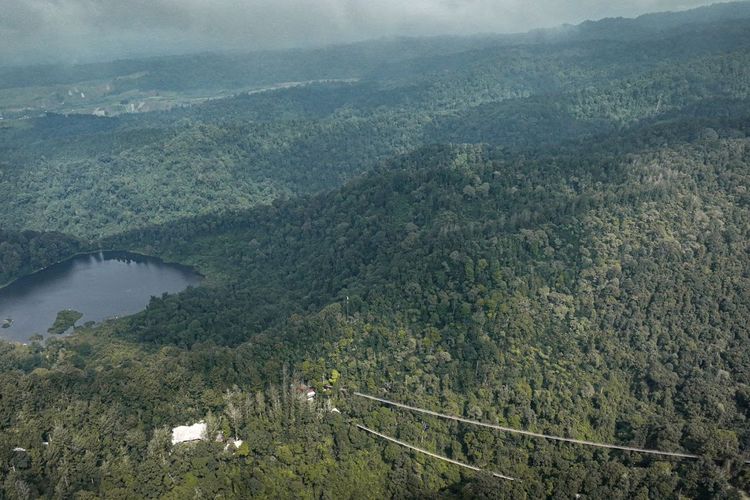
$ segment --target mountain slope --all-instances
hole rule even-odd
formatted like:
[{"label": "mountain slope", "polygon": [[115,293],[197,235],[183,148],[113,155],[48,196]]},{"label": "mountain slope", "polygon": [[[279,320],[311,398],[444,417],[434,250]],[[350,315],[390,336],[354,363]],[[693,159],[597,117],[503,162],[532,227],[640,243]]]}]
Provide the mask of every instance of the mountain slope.
[{"label": "mountain slope", "polygon": [[683,109],[711,111],[707,103],[734,100],[742,110],[748,98],[748,20],[739,18],[701,26],[700,30],[636,41],[568,42],[556,44],[500,45],[422,57],[384,67],[360,82],[315,84],[217,100],[180,110],[106,118],[54,115],[28,120],[5,120],[0,127],[0,181],[7,198],[0,208],[2,226],[15,229],[58,230],[88,239],[192,216],[248,208],[280,197],[314,193],[335,188],[393,156],[435,142],[482,142],[529,151],[570,142],[578,142],[680,113]]},{"label": "mountain slope", "polygon": [[[634,140],[626,154],[608,157],[599,147],[529,157],[478,146],[432,147],[413,153],[334,192],[237,214],[184,221],[171,227],[129,233],[114,241],[201,265],[213,277],[207,286],[153,301],[146,312],[48,348],[69,353],[27,361],[26,373],[7,372],[3,384],[24,382],[42,415],[26,423],[8,413],[10,425],[23,435],[41,431],[53,417],[55,394],[71,396],[60,432],[77,434],[75,400],[132,401],[116,410],[113,426],[124,431],[132,420],[146,436],[159,426],[227,408],[219,393],[237,383],[241,395],[251,395],[271,380],[281,384],[254,402],[241,426],[250,444],[246,458],[221,459],[216,473],[195,475],[202,460],[215,460],[212,446],[195,447],[159,465],[159,455],[135,446],[124,454],[145,467],[179,472],[174,486],[147,486],[175,493],[191,482],[215,493],[220,477],[233,478],[234,488],[266,495],[281,484],[300,493],[335,487],[329,481],[388,484],[385,496],[498,491],[506,495],[603,494],[617,489],[624,494],[722,496],[746,487],[740,458],[746,449],[749,373],[745,324],[750,313],[748,263],[748,140],[706,132],[690,141],[674,138],[666,145],[642,150]],[[351,400],[339,387],[364,391],[476,419],[585,439],[695,453],[705,457],[701,462],[676,463],[500,436]],[[523,478],[521,485],[498,484],[439,466],[359,435],[346,418],[458,459]],[[345,419],[310,415],[284,392],[283,365],[291,376],[321,387],[337,372],[331,403],[343,410]],[[302,431],[327,443],[318,451],[331,467],[310,477]],[[251,487],[236,474],[253,462],[260,482]],[[374,476],[339,475],[363,459]],[[47,467],[64,458],[81,463],[66,453],[39,457]],[[144,386],[139,380],[167,378],[168,385]],[[88,441],[87,449],[104,457],[112,453]],[[174,377],[191,379],[192,390],[186,394]],[[627,473],[628,483],[613,479]]]},{"label": "mountain slope", "polygon": [[[474,39],[451,45],[450,40],[402,41],[408,63],[378,64],[380,80],[320,83],[217,100],[192,108],[112,118],[58,115],[0,122],[0,227],[64,229],[89,241],[54,233],[0,231],[0,282],[85,248],[125,248],[195,266],[207,277],[200,287],[153,299],[142,313],[77,329],[75,335],[22,345],[0,344],[0,497],[82,498],[330,498],[743,498],[750,489],[750,338],[750,124],[745,3],[692,12],[582,26],[594,38],[613,28],[611,39],[594,43]],[[698,460],[681,460],[539,440],[417,414],[352,397],[355,390],[411,405],[496,425],[586,440],[699,455]],[[458,461],[521,479],[511,482],[455,467],[364,434],[358,424]],[[169,429],[204,420],[208,436],[239,437],[238,446],[212,439],[173,447]],[[381,44],[356,48],[378,60]]]}]

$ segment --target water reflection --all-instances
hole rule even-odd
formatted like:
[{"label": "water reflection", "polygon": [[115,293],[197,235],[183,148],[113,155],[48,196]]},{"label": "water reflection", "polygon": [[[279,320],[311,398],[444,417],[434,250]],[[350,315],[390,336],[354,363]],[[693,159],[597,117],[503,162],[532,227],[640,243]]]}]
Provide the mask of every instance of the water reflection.
[{"label": "water reflection", "polygon": [[145,308],[152,296],[160,296],[164,293],[175,293],[198,284],[202,277],[188,267],[165,263],[155,258],[126,252],[98,252],[79,256],[20,279],[0,290],[0,327],[6,319],[12,321],[0,328],[0,338],[14,341],[27,342],[33,334],[48,336],[47,331],[53,323],[59,311],[70,308],[84,314],[77,324],[135,313]]}]

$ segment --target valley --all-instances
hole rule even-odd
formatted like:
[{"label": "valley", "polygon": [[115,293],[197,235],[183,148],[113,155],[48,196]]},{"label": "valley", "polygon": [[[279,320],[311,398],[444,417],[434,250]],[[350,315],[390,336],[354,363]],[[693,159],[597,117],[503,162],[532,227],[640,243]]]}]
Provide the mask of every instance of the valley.
[{"label": "valley", "polygon": [[[0,290],[0,336],[19,342],[0,342],[0,489],[7,498],[745,498],[750,490],[750,330],[750,3],[740,2],[628,19],[610,19],[523,34],[385,39],[316,49],[162,57],[63,67],[41,66],[0,71],[0,188],[0,283],[15,283]],[[59,278],[78,265],[102,271],[94,280],[80,280],[65,299],[42,309],[35,295],[17,312],[4,309],[4,294],[48,267]],[[27,338],[29,316],[48,329],[55,322],[69,334]],[[92,100],[80,103],[44,101],[60,89],[73,89]],[[154,96],[154,108],[128,109]],[[123,249],[133,253],[99,255],[98,249]],[[121,85],[97,96],[95,86]]]}]

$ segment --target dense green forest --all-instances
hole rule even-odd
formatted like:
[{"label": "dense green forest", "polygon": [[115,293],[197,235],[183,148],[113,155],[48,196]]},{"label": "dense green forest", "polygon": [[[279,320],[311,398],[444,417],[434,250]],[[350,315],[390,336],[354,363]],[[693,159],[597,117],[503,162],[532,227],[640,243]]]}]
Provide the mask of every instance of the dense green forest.
[{"label": "dense green forest", "polygon": [[[513,37],[436,38],[367,43],[316,52],[338,63],[315,75],[324,64],[312,57],[291,76],[282,61],[264,71],[269,81],[358,78],[235,96],[163,112],[101,117],[56,114],[0,122],[0,227],[0,283],[90,248],[123,248],[194,266],[208,277],[200,287],[155,298],[137,315],[78,328],[73,336],[19,344],[0,343],[0,496],[11,498],[599,498],[745,498],[750,492],[750,329],[750,9],[743,3],[628,20],[610,20]],[[699,459],[681,460],[521,437],[376,404],[353,396],[356,390],[427,409],[493,424],[585,440],[692,454]],[[119,74],[116,65],[158,64],[152,61],[76,68],[67,73],[41,68],[12,72],[0,80],[7,87],[30,81],[57,84]],[[521,480],[511,482],[429,458],[363,433],[357,423],[435,453]],[[208,435],[243,440],[237,447],[214,439],[172,446],[170,428],[204,420]],[[223,89],[227,77],[202,55]],[[318,392],[310,402],[299,394],[308,385]]]},{"label": "dense green forest", "polygon": [[75,238],[59,233],[51,232],[41,233],[33,231],[26,231],[20,232],[0,230],[0,284],[4,284],[18,277],[43,268],[67,258],[85,248],[85,244]]},{"label": "dense green forest", "polygon": [[[470,39],[453,46],[443,39],[393,42],[412,58],[401,56],[369,73],[337,75],[359,77],[352,83],[320,83],[210,101],[205,104],[155,113],[128,114],[110,118],[72,114],[0,122],[0,182],[5,190],[0,216],[13,229],[53,230],[92,239],[147,225],[162,224],[196,215],[251,207],[277,199],[333,189],[392,157],[432,143],[486,143],[532,151],[573,141],[588,140],[713,99],[733,100],[742,109],[750,98],[750,12],[740,3],[734,19],[715,21],[708,15],[701,24],[688,23],[641,38],[604,40],[594,44],[573,35],[561,42],[517,43]],[[388,44],[375,44],[366,48],[384,58],[397,49]],[[322,76],[311,73],[299,79],[309,80]],[[198,60],[194,68],[210,73]],[[339,61],[336,50],[328,56]]]}]

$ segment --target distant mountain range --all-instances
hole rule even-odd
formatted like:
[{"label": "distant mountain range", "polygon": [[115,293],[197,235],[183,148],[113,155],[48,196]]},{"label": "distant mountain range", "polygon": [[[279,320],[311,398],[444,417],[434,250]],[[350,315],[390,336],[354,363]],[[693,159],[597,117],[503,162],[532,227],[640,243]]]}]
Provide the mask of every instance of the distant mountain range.
[{"label": "distant mountain range", "polygon": [[[79,329],[70,337],[22,345],[0,344],[0,497],[111,498],[745,498],[750,487],[750,209],[750,6],[745,1],[682,12],[600,21],[519,35],[384,40],[308,51],[189,55],[70,67],[11,68],[0,73],[0,283],[72,254],[100,248],[130,250],[193,266],[207,279],[180,294],[154,297],[142,313]],[[354,391],[493,425],[570,438],[689,455],[680,460],[515,436],[351,397]],[[172,449],[169,429],[194,421],[205,424],[208,438]],[[447,463],[362,431],[363,427],[439,456],[520,479],[512,482]],[[231,448],[215,436],[234,436],[242,446]]]}]

